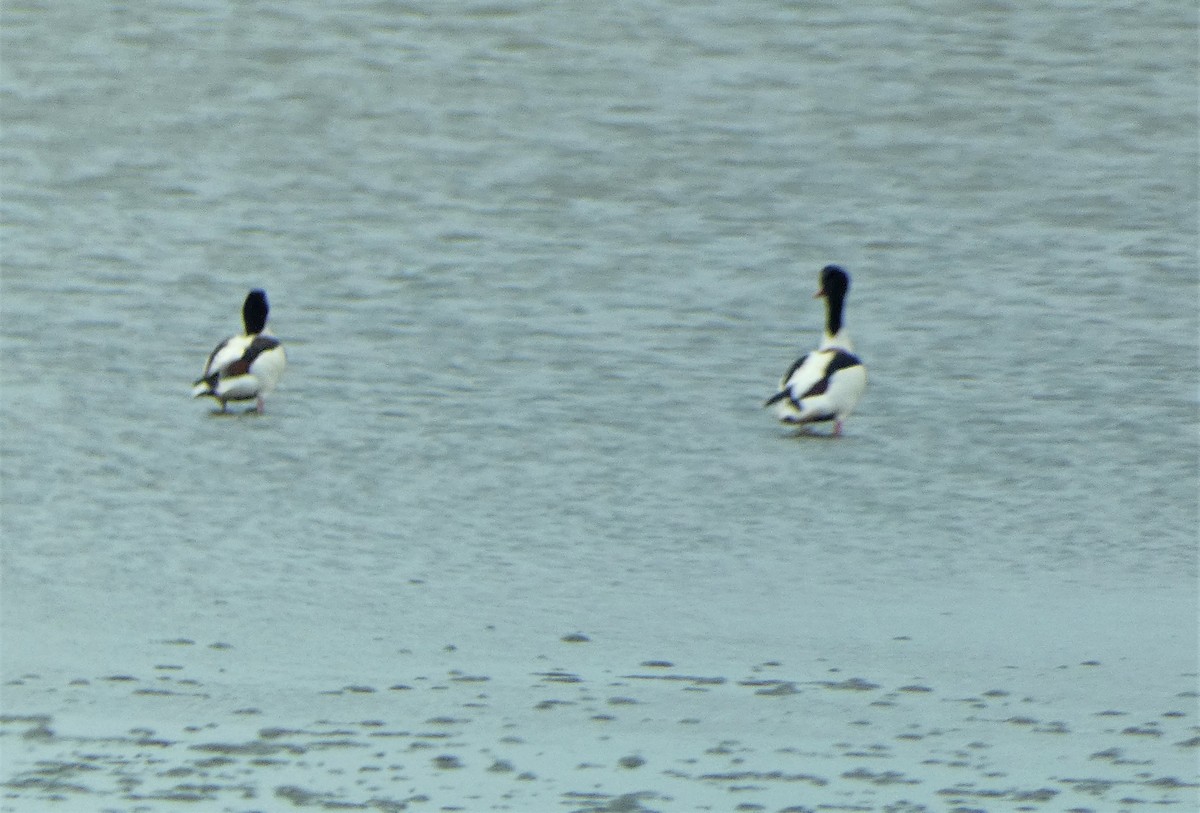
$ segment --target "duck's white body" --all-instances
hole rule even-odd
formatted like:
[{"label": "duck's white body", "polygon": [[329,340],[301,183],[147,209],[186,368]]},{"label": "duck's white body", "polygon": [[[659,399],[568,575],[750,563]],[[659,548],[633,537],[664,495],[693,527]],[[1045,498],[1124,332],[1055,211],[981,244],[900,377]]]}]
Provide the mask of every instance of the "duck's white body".
[{"label": "duck's white body", "polygon": [[779,393],[771,400],[778,418],[783,422],[800,424],[835,421],[835,434],[840,434],[843,422],[850,415],[865,389],[866,383],[866,369],[855,355],[839,348],[827,348],[811,352],[796,362],[781,382]]},{"label": "duck's white body", "polygon": [[817,350],[803,356],[792,365],[782,378],[779,392],[766,402],[766,406],[774,406],[777,417],[785,423],[800,424],[834,421],[834,435],[841,435],[843,423],[853,410],[865,390],[867,378],[863,362],[852,352],[853,344],[842,322],[842,309],[849,282],[846,273],[835,266],[827,266],[822,272],[822,286],[817,295],[826,299],[827,315],[826,326]]},{"label": "duck's white body", "polygon": [[210,354],[201,377],[194,382],[193,397],[211,396],[220,402],[222,411],[226,410],[228,401],[256,401],[256,408],[261,413],[264,407],[264,397],[275,389],[286,367],[286,354],[279,340],[264,330],[268,311],[265,293],[257,290],[249,294],[242,310],[246,333],[224,339]]}]

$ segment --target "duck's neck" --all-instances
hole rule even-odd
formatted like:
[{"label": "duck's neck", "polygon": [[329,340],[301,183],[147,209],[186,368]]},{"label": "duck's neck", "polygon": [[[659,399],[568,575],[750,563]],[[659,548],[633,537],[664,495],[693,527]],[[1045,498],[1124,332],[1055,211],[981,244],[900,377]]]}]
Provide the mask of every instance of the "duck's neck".
[{"label": "duck's neck", "polygon": [[853,352],[854,348],[852,340],[847,330],[844,328],[835,334],[824,333],[818,349],[823,350],[833,348],[837,348],[845,350],[849,352]]},{"label": "duck's neck", "polygon": [[265,302],[254,299],[248,299],[243,308],[243,322],[246,335],[256,335],[264,331],[268,313]]},{"label": "duck's neck", "polygon": [[825,294],[826,306],[826,325],[823,334],[820,349],[825,349],[831,347],[837,347],[853,351],[853,346],[848,332],[843,322],[844,293],[834,291]]}]

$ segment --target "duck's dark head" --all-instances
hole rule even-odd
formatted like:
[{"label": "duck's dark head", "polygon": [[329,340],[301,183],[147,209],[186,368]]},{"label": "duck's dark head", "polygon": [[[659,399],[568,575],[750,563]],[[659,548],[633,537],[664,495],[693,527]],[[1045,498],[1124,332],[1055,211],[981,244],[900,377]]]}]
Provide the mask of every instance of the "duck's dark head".
[{"label": "duck's dark head", "polygon": [[256,335],[264,330],[268,316],[269,310],[267,297],[264,290],[254,289],[247,296],[243,306],[243,318],[246,335]]},{"label": "duck's dark head", "polygon": [[824,267],[820,275],[820,288],[815,296],[832,299],[843,300],[848,292],[850,283],[848,274],[839,266],[830,264]]}]

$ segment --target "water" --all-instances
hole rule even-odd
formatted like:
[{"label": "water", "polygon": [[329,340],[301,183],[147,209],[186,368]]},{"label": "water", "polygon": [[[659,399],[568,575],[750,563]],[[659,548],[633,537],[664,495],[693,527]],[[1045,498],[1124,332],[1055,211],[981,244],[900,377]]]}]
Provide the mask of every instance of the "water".
[{"label": "water", "polygon": [[[265,3],[248,6],[199,1],[156,4],[10,3],[3,17],[3,586],[6,621],[46,632],[121,623],[133,641],[251,617],[278,638],[321,618],[344,619],[351,639],[405,623],[435,628],[464,604],[514,624],[536,613],[558,613],[564,630],[637,620],[648,602],[679,628],[693,621],[734,639],[704,597],[734,591],[770,611],[816,585],[896,597],[963,584],[1019,593],[1036,577],[1097,591],[1189,586],[1197,577],[1197,41],[1194,11],[1174,2],[1113,5],[907,2],[852,10],[835,3]],[[866,396],[838,442],[788,437],[759,407],[791,360],[817,342],[822,316],[811,296],[820,266],[836,260],[853,274],[847,321],[871,376]],[[291,365],[265,416],[218,420],[186,395],[213,343],[236,329],[242,296],[255,285],[267,288]]]}]

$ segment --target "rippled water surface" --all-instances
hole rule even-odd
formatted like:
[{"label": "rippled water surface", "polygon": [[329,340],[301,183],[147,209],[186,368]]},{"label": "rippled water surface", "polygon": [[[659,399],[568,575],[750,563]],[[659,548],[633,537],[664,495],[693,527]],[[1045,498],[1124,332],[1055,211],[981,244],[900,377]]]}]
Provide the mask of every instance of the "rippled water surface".
[{"label": "rippled water surface", "polygon": [[[205,612],[256,617],[283,637],[302,619],[333,614],[407,624],[402,587],[428,583],[424,624],[445,604],[472,604],[511,622],[548,607],[579,629],[635,611],[608,596],[653,594],[677,623],[721,624],[703,613],[704,596],[756,582],[764,611],[815,584],[926,592],[957,581],[1019,590],[1028,573],[1101,589],[1194,583],[1197,527],[1197,276],[1196,23],[1187,3],[1056,4],[897,2],[864,9],[836,3],[267,2],[249,5],[184,0],[156,4],[8,3],[3,14],[2,515],[6,622],[69,628],[108,613],[136,627]],[[820,266],[836,260],[854,275],[847,317],[871,382],[841,441],[790,437],[759,408],[790,361],[817,341],[822,316],[811,296]],[[263,417],[214,418],[187,391],[215,340],[237,329],[242,296],[265,286],[291,366]],[[437,595],[441,578],[476,592]]]}]

